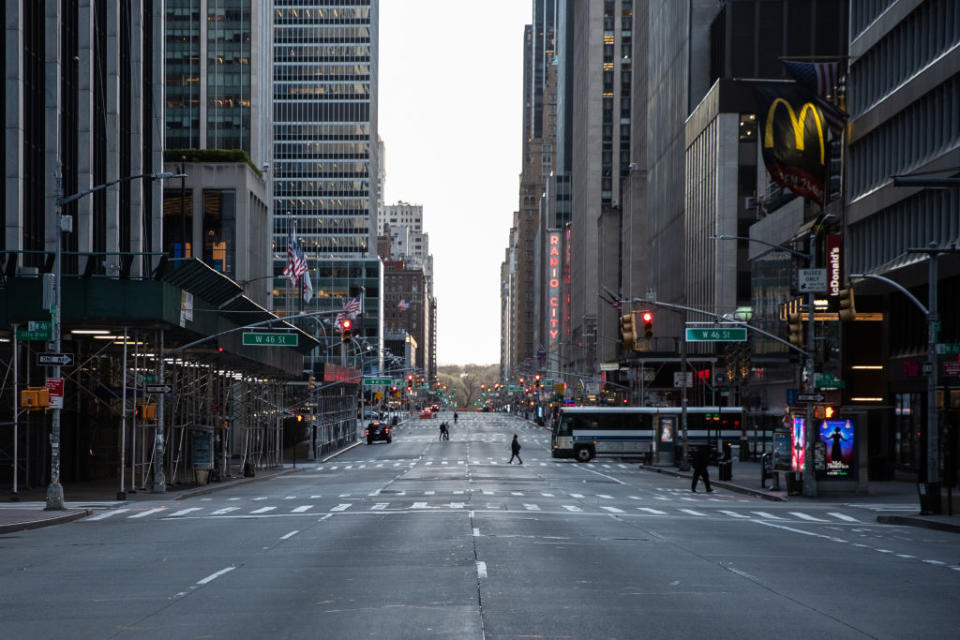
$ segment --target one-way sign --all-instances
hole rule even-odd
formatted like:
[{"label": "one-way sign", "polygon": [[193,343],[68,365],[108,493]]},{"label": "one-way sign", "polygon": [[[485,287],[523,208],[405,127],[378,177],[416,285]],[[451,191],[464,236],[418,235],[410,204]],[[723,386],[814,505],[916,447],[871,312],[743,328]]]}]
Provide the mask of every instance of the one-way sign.
[{"label": "one-way sign", "polygon": [[172,389],[169,385],[162,385],[157,384],[153,385],[146,385],[145,388],[147,393],[154,394],[163,394],[170,393]]},{"label": "one-way sign", "polygon": [[797,395],[797,400],[800,402],[812,402],[819,403],[824,402],[825,398],[824,394],[812,393],[804,394],[802,393]]},{"label": "one-way sign", "polygon": [[54,353],[42,353],[38,355],[38,361],[39,365],[45,365],[49,366],[53,365],[68,366],[72,363],[72,354]]}]

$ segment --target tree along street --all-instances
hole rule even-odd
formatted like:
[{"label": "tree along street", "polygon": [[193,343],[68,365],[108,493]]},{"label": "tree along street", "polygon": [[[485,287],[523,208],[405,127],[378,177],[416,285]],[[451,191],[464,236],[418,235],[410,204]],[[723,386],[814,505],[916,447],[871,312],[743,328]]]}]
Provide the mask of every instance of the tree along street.
[{"label": "tree along street", "polygon": [[[711,494],[689,492],[689,481],[651,472],[632,462],[601,457],[588,464],[549,458],[549,432],[522,420],[501,414],[463,413],[455,426],[451,416],[409,421],[395,430],[393,442],[359,446],[325,463],[313,463],[293,473],[182,500],[99,503],[91,516],[69,524],[0,536],[0,611],[5,637],[16,638],[318,638],[544,638],[833,637],[856,638],[953,637],[960,621],[954,598],[960,583],[960,545],[954,533],[876,524],[876,514],[884,505],[837,500],[773,502],[719,488]],[[524,465],[506,465],[514,432],[523,445]],[[438,441],[439,420],[451,422],[450,441]]]}]

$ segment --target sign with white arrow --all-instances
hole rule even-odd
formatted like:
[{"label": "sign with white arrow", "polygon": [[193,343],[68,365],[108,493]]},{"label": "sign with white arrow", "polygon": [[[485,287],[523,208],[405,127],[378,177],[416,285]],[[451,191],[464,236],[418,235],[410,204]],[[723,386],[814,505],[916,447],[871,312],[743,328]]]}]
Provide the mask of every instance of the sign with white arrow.
[{"label": "sign with white arrow", "polygon": [[72,362],[72,354],[56,353],[42,353],[38,355],[38,361],[39,365],[44,365],[51,366],[55,365],[64,366],[69,366]]},{"label": "sign with white arrow", "polygon": [[162,385],[155,384],[151,385],[146,385],[145,388],[147,393],[154,394],[163,394],[170,393],[172,389],[169,385]]}]

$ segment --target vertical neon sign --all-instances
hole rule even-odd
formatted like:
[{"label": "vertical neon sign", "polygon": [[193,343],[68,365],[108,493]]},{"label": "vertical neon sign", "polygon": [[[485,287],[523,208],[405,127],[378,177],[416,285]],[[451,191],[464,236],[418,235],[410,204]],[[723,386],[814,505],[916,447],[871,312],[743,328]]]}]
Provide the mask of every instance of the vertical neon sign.
[{"label": "vertical neon sign", "polygon": [[545,279],[547,286],[547,308],[545,313],[547,334],[547,352],[551,354],[557,353],[560,339],[561,279],[561,234],[558,230],[547,234],[548,243]]}]

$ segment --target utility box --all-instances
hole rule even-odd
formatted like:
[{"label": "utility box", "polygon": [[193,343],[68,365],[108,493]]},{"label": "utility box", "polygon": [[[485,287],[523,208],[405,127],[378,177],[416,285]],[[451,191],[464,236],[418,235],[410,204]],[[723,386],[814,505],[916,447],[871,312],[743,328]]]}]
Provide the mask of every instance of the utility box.
[{"label": "utility box", "polygon": [[50,402],[49,393],[46,387],[29,387],[22,390],[20,396],[20,406],[25,408],[36,409],[45,409],[49,407]]}]

